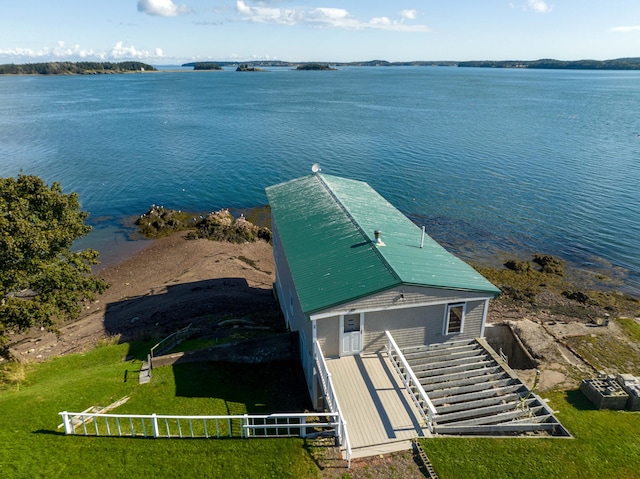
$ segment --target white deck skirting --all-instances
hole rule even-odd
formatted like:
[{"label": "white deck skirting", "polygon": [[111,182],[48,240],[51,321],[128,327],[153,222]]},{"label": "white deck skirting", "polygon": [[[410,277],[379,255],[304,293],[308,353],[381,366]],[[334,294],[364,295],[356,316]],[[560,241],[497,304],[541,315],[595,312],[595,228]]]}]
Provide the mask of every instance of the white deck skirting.
[{"label": "white deck skirting", "polygon": [[397,375],[386,353],[363,354],[330,359],[326,361],[344,417],[347,423],[354,458],[411,449],[410,440],[416,437],[430,436],[425,424],[421,424],[421,415]]}]

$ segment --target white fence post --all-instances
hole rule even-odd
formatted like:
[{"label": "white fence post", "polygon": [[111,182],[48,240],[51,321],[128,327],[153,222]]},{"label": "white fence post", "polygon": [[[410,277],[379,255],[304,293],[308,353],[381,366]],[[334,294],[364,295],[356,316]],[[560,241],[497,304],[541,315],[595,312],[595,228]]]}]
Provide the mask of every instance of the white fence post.
[{"label": "white fence post", "polygon": [[63,421],[66,436],[72,434],[71,420],[70,422],[69,417],[69,416],[67,412],[65,411],[61,413]]},{"label": "white fence post", "polygon": [[155,413],[153,413],[151,418],[152,420],[152,425],[153,437],[156,438],[159,436],[159,432],[158,427],[157,417]]}]

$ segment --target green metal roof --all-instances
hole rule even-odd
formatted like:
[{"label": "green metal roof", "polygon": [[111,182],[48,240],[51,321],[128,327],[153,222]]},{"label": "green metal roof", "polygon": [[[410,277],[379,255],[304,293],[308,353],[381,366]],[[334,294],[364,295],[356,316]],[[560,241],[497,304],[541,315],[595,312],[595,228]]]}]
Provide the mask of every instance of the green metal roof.
[{"label": "green metal roof", "polygon": [[[273,216],[303,310],[306,315],[403,284],[486,293],[492,295],[499,295],[499,290],[471,267],[447,251],[426,234],[420,249],[422,230],[364,182],[318,173],[266,188]],[[381,230],[384,246],[375,246],[374,242],[374,230]]]}]

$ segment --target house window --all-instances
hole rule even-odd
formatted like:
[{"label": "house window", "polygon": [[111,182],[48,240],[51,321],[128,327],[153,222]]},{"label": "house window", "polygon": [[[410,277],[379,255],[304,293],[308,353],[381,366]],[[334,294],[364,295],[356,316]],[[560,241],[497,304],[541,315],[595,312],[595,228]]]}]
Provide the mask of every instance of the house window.
[{"label": "house window", "polygon": [[446,311],[445,324],[445,334],[448,335],[457,333],[461,333],[463,330],[465,307],[465,303],[460,303],[454,304],[447,305]]},{"label": "house window", "polygon": [[360,331],[360,314],[353,314],[349,315],[344,315],[344,333],[348,333]]}]

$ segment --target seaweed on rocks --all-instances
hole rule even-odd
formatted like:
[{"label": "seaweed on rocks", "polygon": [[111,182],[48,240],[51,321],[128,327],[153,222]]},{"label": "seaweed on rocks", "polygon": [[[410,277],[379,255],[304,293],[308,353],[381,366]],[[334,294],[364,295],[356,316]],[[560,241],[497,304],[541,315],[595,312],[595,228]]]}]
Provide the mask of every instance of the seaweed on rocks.
[{"label": "seaweed on rocks", "polygon": [[254,241],[263,240],[269,243],[271,242],[271,232],[268,228],[257,226],[250,222],[241,214],[238,218],[234,218],[226,208],[215,212],[210,213],[196,222],[194,231],[189,232],[186,236],[187,239],[191,239],[204,238],[219,241],[225,241],[235,243],[256,242]]}]

